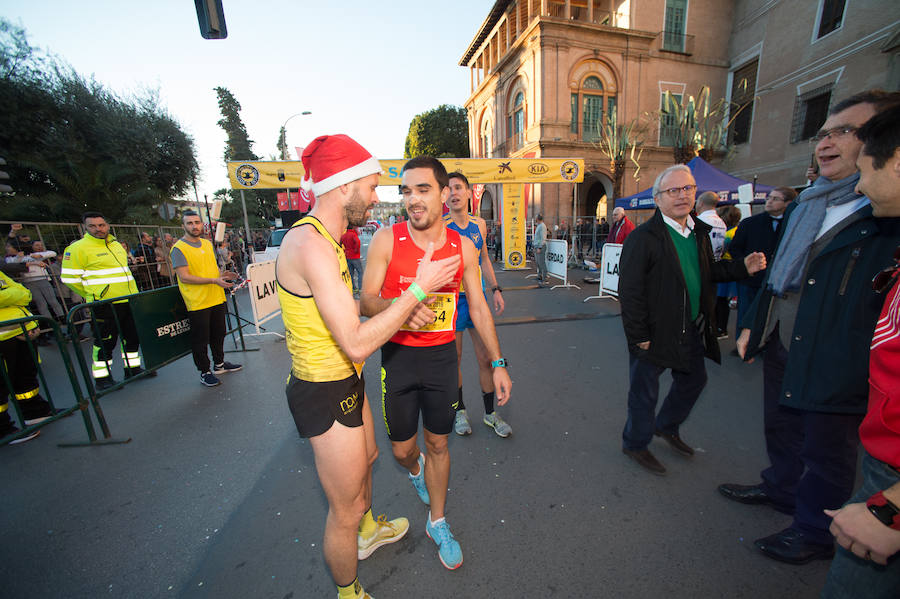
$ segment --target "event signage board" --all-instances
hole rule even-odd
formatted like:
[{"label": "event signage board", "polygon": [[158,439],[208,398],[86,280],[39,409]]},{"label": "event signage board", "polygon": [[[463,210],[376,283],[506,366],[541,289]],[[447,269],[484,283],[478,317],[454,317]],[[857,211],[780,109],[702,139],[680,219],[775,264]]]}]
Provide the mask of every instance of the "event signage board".
[{"label": "event signage board", "polygon": [[249,289],[254,320],[259,335],[259,325],[280,314],[281,309],[276,288],[275,260],[266,261],[249,264],[246,269],[247,278],[250,282]]},{"label": "event signage board", "polygon": [[603,245],[601,261],[601,274],[600,289],[601,295],[605,293],[614,296],[618,297],[619,264],[622,248],[622,244],[616,244],[608,243]]},{"label": "event signage board", "polygon": [[567,281],[567,272],[568,244],[566,240],[548,240],[546,244],[546,263],[548,275],[555,277],[565,282]]},{"label": "event signage board", "polygon": [[523,186],[519,184],[503,184],[502,189],[502,217],[503,225],[502,229],[504,257],[504,268],[509,269],[525,269],[526,234],[525,221],[525,204],[522,192]]},{"label": "event signage board", "polygon": [[173,359],[191,352],[190,333],[190,324],[186,307],[178,287],[170,286],[134,295],[128,300],[138,335],[145,368],[154,369]]},{"label": "event signage board", "polygon": [[[503,158],[448,158],[440,160],[449,172],[460,171],[473,183],[578,183],[584,181],[584,158],[521,158],[517,159]],[[304,173],[302,163],[298,161],[250,161],[244,162],[232,161],[227,164],[232,189],[282,189],[299,187]],[[379,180],[379,185],[401,185],[401,170],[406,161],[401,159],[380,160],[383,172]]]}]

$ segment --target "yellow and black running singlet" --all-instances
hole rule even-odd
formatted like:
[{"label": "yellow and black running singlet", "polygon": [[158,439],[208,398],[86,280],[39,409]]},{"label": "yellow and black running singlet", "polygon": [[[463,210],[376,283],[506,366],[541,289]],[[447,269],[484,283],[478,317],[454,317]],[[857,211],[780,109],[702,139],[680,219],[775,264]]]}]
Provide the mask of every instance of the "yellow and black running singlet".
[{"label": "yellow and black running singlet", "polygon": [[[347,356],[338,344],[322,319],[313,296],[302,296],[285,289],[276,278],[278,296],[282,311],[282,316],[286,332],[286,344],[292,358],[292,372],[296,378],[312,382],[325,382],[342,380],[361,371],[362,365],[355,365]],[[352,284],[343,248],[328,232],[319,220],[308,215],[296,223],[292,227],[311,225],[333,246],[338,260],[342,279],[352,293]]]}]

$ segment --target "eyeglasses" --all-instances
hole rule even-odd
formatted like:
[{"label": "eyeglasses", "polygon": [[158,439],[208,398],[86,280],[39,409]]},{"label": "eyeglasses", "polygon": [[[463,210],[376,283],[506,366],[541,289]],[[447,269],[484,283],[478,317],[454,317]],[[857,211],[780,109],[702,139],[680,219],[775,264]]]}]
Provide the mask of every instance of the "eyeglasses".
[{"label": "eyeglasses", "polygon": [[832,139],[845,136],[846,135],[857,131],[858,127],[847,125],[844,125],[832,128],[821,130],[808,140],[812,144],[817,144],[826,138],[830,138]]},{"label": "eyeglasses", "polygon": [[872,287],[873,291],[880,294],[889,289],[900,274],[900,245],[893,255],[894,265],[886,268],[877,274],[872,280]]},{"label": "eyeglasses", "polygon": [[672,196],[677,196],[681,192],[689,194],[693,192],[697,189],[697,185],[686,185],[682,187],[674,187],[666,189],[660,190],[659,194],[664,193],[668,194]]}]

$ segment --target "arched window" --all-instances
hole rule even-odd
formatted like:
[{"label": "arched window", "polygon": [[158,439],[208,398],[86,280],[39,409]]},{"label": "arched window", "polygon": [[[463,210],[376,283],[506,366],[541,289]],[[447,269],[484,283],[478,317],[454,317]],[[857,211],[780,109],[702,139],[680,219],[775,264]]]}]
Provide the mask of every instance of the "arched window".
[{"label": "arched window", "polygon": [[514,150],[520,148],[524,145],[525,115],[524,108],[524,93],[519,91],[514,97],[509,113],[508,120],[508,132],[511,148]]},{"label": "arched window", "polygon": [[597,141],[600,137],[600,128],[606,121],[608,115],[616,110],[616,91],[605,85],[599,77],[592,75],[583,80],[579,89],[571,94],[570,104],[571,112],[571,133],[580,134],[583,141]]},{"label": "arched window", "polygon": [[492,155],[492,147],[491,124],[489,119],[485,119],[482,125],[482,129],[480,133],[481,157],[486,158],[490,158]]}]

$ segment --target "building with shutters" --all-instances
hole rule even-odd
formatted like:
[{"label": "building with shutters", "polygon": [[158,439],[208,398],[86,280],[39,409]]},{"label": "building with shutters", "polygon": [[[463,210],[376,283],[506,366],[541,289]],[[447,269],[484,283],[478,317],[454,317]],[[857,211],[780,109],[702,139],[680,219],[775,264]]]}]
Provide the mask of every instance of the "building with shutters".
[{"label": "building with shutters", "polygon": [[[470,95],[466,103],[472,157],[584,157],[585,183],[528,185],[524,191],[529,219],[541,211],[549,224],[612,212],[613,187],[611,164],[598,148],[598,125],[614,111],[620,124],[641,118],[646,127],[640,169],[626,163],[622,196],[650,187],[659,172],[674,162],[671,124],[658,114],[666,91],[679,101],[709,85],[712,99],[725,98],[750,106],[738,115],[728,135],[735,151],[716,165],[738,176],[774,185],[802,185],[811,150],[806,140],[818,130],[831,103],[858,90],[873,87],[898,88],[898,34],[900,3],[892,0],[528,0],[496,0],[458,63],[470,70]],[[488,220],[498,216],[499,186],[488,186],[478,210]]]}]

